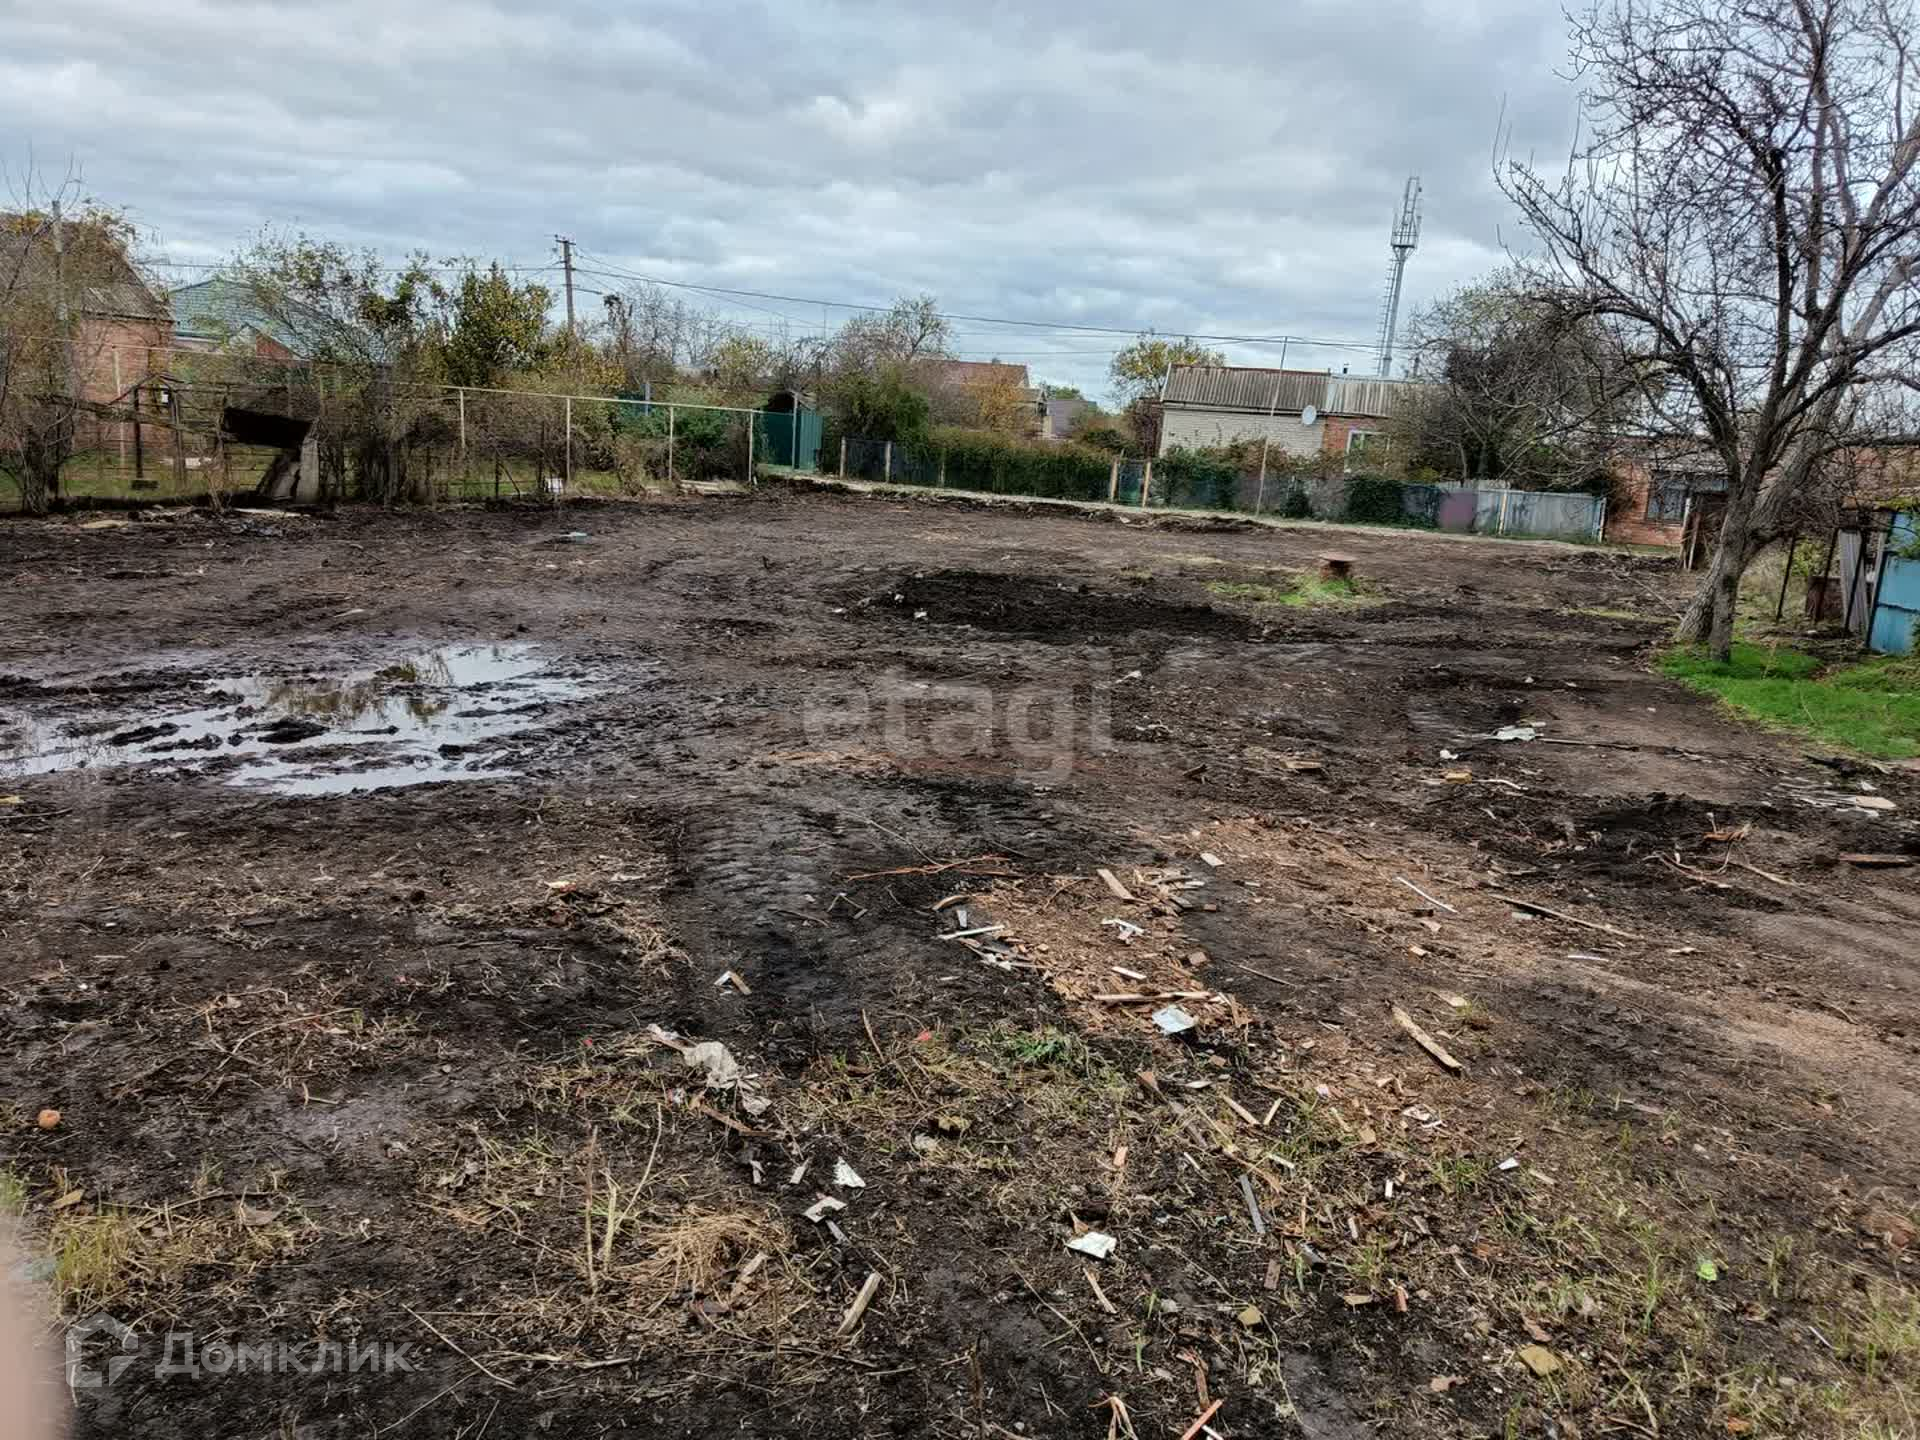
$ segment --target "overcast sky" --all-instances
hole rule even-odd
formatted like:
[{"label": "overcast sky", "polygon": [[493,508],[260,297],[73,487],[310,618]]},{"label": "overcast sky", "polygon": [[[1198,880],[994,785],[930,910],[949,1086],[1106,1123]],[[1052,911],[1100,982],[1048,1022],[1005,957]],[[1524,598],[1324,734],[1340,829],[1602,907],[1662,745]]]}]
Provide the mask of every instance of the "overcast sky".
[{"label": "overcast sky", "polygon": [[[577,239],[583,269],[858,303],[926,289],[954,313],[1120,327],[1351,340],[1357,348],[1290,349],[1288,362],[1369,372],[1387,264],[1389,222],[1409,173],[1425,184],[1425,230],[1407,273],[1408,309],[1496,266],[1513,220],[1489,181],[1489,152],[1503,101],[1519,150],[1564,147],[1575,100],[1556,72],[1564,55],[1563,20],[1541,0],[1202,0],[1060,0],[1015,8],[967,0],[867,3],[702,1],[498,8],[372,0],[275,6],[189,0],[0,0],[0,156],[16,175],[30,150],[43,171],[78,163],[94,196],[130,210],[151,256],[206,265],[272,222],[402,255],[415,248],[541,267],[554,261],[556,232]],[[1035,375],[1101,389],[1114,337],[959,323],[957,352],[1026,361]],[[847,314],[811,303],[712,301],[746,323],[809,334]],[[1228,344],[1232,360],[1274,364],[1277,349]],[[582,273],[581,287],[619,289],[623,279]],[[165,270],[177,284],[204,272]]]}]

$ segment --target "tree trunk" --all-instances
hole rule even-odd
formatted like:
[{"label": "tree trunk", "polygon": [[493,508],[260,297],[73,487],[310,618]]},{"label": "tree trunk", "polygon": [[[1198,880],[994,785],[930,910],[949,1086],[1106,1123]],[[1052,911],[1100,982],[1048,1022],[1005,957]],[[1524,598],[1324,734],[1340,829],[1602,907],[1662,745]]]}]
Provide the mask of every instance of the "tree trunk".
[{"label": "tree trunk", "polygon": [[1706,644],[1713,659],[1726,662],[1730,657],[1740,584],[1754,555],[1753,530],[1756,486],[1743,483],[1731,490],[1710,564],[1677,629],[1677,638],[1685,643]]}]

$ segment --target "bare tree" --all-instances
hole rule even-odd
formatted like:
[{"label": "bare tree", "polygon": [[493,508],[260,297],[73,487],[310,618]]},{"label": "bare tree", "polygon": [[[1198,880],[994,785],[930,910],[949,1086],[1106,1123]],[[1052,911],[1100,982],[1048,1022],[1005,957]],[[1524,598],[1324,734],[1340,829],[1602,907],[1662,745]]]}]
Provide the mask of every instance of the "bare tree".
[{"label": "bare tree", "polygon": [[1422,381],[1393,423],[1394,449],[1410,466],[1465,480],[1496,480],[1520,488],[1572,488],[1603,478],[1613,445],[1637,399],[1636,377],[1600,320],[1590,317],[1571,319],[1535,299],[1523,274],[1507,270],[1436,301],[1413,317],[1405,346]]},{"label": "bare tree", "polygon": [[1910,97],[1920,89],[1912,5],[1906,0],[1607,0],[1576,20],[1571,38],[1575,74],[1587,86],[1587,132],[1561,176],[1497,153],[1496,175],[1541,245],[1535,272],[1543,293],[1571,317],[1603,317],[1647,380],[1644,399],[1669,430],[1696,435],[1725,471],[1728,503],[1711,565],[1681,623],[1680,636],[1729,654],[1739,583],[1752,559],[1828,479],[1832,457],[1871,438],[1859,429],[1874,392],[1914,382],[1920,310],[1920,123]]},{"label": "bare tree", "polygon": [[89,392],[112,393],[98,377],[109,363],[113,329],[100,314],[150,310],[157,303],[127,256],[132,230],[121,216],[83,197],[78,176],[71,173],[56,184],[42,184],[31,171],[14,187],[13,208],[0,212],[0,469],[19,487],[23,509],[42,514],[59,499],[62,470],[80,442],[82,415],[100,413]]}]

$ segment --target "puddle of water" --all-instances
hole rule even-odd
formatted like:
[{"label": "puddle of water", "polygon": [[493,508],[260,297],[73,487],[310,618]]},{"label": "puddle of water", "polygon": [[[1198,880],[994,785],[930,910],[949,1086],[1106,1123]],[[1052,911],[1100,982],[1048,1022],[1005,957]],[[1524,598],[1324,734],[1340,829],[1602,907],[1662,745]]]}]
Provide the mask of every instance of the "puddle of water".
[{"label": "puddle of water", "polygon": [[239,759],[229,782],[291,794],[329,794],[450,780],[512,776],[511,769],[485,769],[466,750],[539,727],[549,707],[583,699],[595,691],[587,681],[546,673],[549,661],[528,644],[442,647],[393,665],[335,676],[235,676],[206,681],[208,705],[172,713],[130,712],[106,724],[97,716],[78,723],[22,717],[0,730],[0,776],[24,776],[76,769],[134,765],[181,771]]}]

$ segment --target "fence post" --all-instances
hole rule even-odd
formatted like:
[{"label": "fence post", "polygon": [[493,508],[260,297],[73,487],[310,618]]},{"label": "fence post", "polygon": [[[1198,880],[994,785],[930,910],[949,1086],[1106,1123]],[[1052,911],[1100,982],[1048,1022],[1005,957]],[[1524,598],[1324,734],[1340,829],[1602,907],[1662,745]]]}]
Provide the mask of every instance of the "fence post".
[{"label": "fence post", "polygon": [[467,445],[466,404],[464,386],[458,392],[459,430],[459,450],[464,474],[467,460]]},{"label": "fence post", "polygon": [[891,461],[893,442],[891,440],[884,442],[883,467],[883,480],[891,482]]},{"label": "fence post", "polygon": [[669,425],[667,459],[668,463],[668,473],[667,477],[670,485],[676,485],[674,458],[675,450],[675,411],[673,405],[668,405],[668,415]]},{"label": "fence post", "polygon": [[1508,508],[1511,492],[1503,489],[1501,496],[1496,533],[1502,536],[1506,535]]},{"label": "fence post", "polygon": [[937,484],[939,488],[944,488],[945,480],[947,451],[943,445],[940,455]]},{"label": "fence post", "polygon": [[1141,489],[1140,508],[1148,508],[1152,477],[1152,462],[1150,458],[1145,461]]},{"label": "fence post", "polygon": [[[123,403],[126,398],[122,377],[119,354],[119,347],[115,346],[112,351],[115,395],[115,404]],[[118,469],[124,473],[126,464],[126,429],[124,422],[117,425],[119,455],[118,460]]]},{"label": "fence post", "polygon": [[572,472],[571,453],[571,430],[572,396],[564,396],[563,421],[565,430],[564,445],[563,485],[567,491],[571,491]]},{"label": "fence post", "polygon": [[750,411],[747,425],[747,483],[751,487],[757,483],[754,467],[754,433],[757,426],[758,414]]},{"label": "fence post", "polygon": [[792,425],[792,440],[790,456],[790,463],[795,473],[799,471],[799,449],[800,401],[796,392],[793,398]]},{"label": "fence post", "polygon": [[845,479],[846,474],[846,455],[847,439],[843,434],[839,442],[839,478]]},{"label": "fence post", "polygon": [[1117,499],[1118,482],[1120,465],[1120,459],[1116,456],[1111,463],[1108,501],[1113,504]]}]

